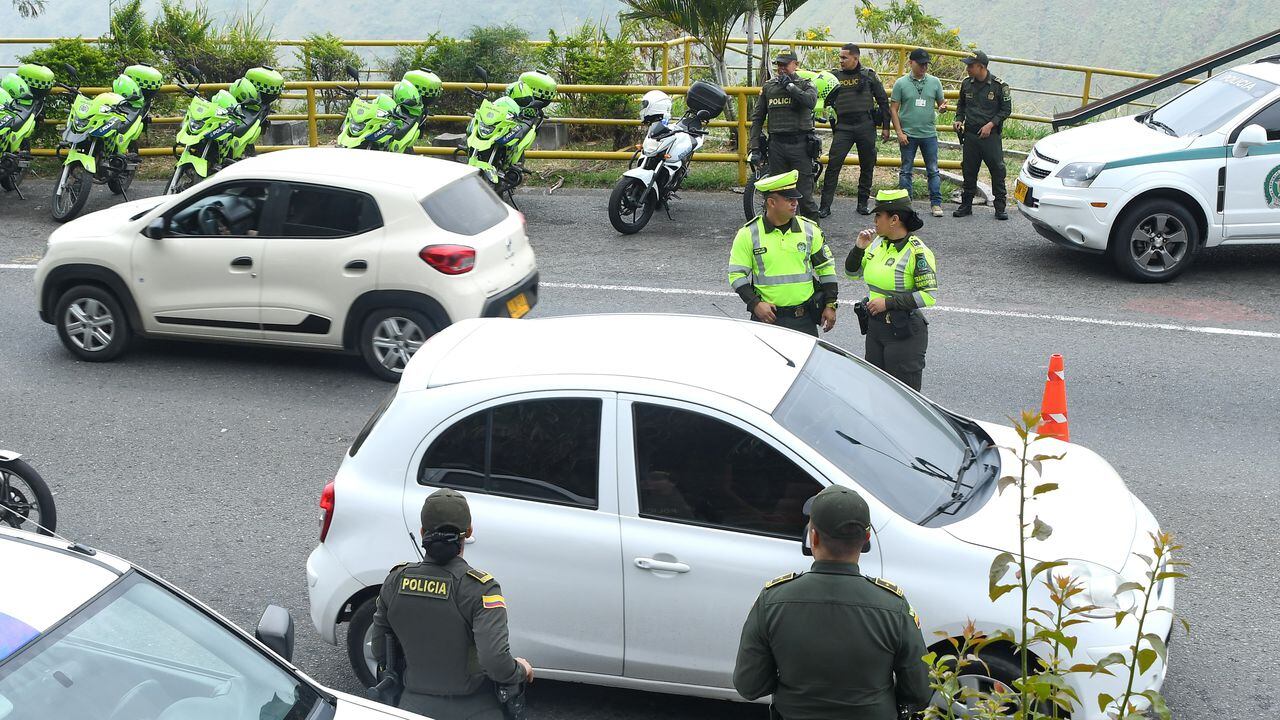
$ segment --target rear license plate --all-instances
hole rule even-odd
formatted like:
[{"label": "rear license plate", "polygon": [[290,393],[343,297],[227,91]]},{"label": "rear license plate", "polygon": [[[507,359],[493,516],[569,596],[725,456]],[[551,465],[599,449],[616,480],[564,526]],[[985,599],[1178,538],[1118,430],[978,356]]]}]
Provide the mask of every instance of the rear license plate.
[{"label": "rear license plate", "polygon": [[506,302],[506,307],[511,318],[520,318],[529,312],[530,308],[528,301],[524,293],[520,293]]},{"label": "rear license plate", "polygon": [[1017,202],[1025,205],[1026,199],[1029,189],[1023,182],[1019,180],[1015,182],[1014,197]]}]

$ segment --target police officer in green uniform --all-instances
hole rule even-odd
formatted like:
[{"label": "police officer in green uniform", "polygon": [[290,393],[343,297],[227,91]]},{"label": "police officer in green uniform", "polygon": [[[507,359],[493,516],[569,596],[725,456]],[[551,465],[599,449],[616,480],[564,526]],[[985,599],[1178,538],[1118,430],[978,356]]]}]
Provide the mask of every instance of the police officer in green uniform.
[{"label": "police officer in green uniform", "polygon": [[840,49],[840,68],[832,71],[839,84],[826,100],[827,105],[834,108],[836,116],[818,217],[825,218],[830,214],[843,164],[851,148],[856,146],[859,168],[859,179],[857,193],[857,212],[868,215],[868,205],[877,156],[876,137],[876,125],[883,123],[882,139],[888,141],[891,122],[887,96],[881,80],[873,69],[860,65],[860,47],[849,42]]},{"label": "police officer in green uniform", "polygon": [[513,689],[534,678],[529,662],[511,655],[509,648],[506,606],[499,583],[489,574],[472,568],[462,557],[463,541],[472,534],[471,517],[466,497],[451,489],[439,489],[425,499],[420,515],[425,556],[422,562],[394,567],[380,589],[373,621],[372,648],[380,669],[396,669],[396,658],[387,656],[387,635],[392,635],[404,658],[403,690],[398,707],[441,720],[501,720],[504,716],[496,691]]},{"label": "police officer in green uniform", "polygon": [[813,200],[814,178],[813,161],[820,156],[821,144],[814,132],[814,110],[817,103],[817,90],[812,83],[798,75],[798,61],[794,54],[782,53],[776,57],[775,66],[777,71],[775,77],[764,84],[753,111],[749,145],[753,153],[759,153],[762,133],[767,123],[768,137],[769,174],[774,175],[792,170],[799,173],[797,186],[801,194],[800,213],[812,219],[817,219],[818,210]]},{"label": "police officer in green uniform", "polygon": [[744,624],[734,672],[734,687],[748,701],[772,694],[771,717],[787,720],[896,720],[900,708],[915,712],[924,708],[931,698],[928,670],[922,658],[926,651],[916,615],[899,588],[889,581],[860,575],[858,560],[870,541],[870,514],[866,502],[855,490],[832,484],[807,503],[808,525],[805,530],[805,552],[815,559],[809,572],[786,574],[765,584]]},{"label": "police officer in green uniform", "polygon": [[907,189],[879,191],[874,211],[876,228],[862,231],[846,260],[845,267],[848,278],[866,281],[869,293],[864,305],[866,322],[866,360],[919,392],[921,388],[928,340],[928,322],[921,310],[935,304],[938,289],[934,253],[913,233],[923,226],[923,219],[912,209]]},{"label": "police officer in green uniform", "polygon": [[1011,114],[1011,93],[1008,85],[988,71],[989,59],[985,52],[979,51],[963,59],[968,77],[962,82],[956,112],[954,128],[961,137],[963,186],[960,206],[952,213],[956,218],[972,215],[972,203],[977,187],[978,173],[981,165],[985,164],[991,176],[994,199],[993,206],[996,220],[1007,220],[1005,179],[1006,175],[1001,136],[1003,123]]},{"label": "police officer in green uniform", "polygon": [[832,330],[836,321],[838,285],[831,252],[818,225],[809,219],[795,216],[801,194],[797,188],[798,171],[793,171],[763,178],[755,182],[755,188],[765,196],[765,213],[746,223],[737,233],[732,244],[728,272],[729,285],[742,298],[754,320],[778,325],[817,336],[817,326],[821,323],[824,332]]}]

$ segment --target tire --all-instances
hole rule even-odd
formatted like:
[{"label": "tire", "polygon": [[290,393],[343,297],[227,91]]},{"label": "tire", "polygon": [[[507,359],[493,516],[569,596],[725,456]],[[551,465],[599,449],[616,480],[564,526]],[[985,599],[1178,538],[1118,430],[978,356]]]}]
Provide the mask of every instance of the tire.
[{"label": "tire", "polygon": [[374,663],[371,646],[371,635],[373,616],[376,609],[376,596],[367,599],[355,610],[349,620],[346,640],[348,657],[355,675],[362,687],[371,687],[376,684]]},{"label": "tire", "polygon": [[116,195],[122,195],[127,192],[130,187],[136,173],[134,172],[127,172],[119,176],[107,180],[107,185],[110,191]]},{"label": "tire", "polygon": [[763,170],[759,171],[753,170],[749,175],[743,193],[743,208],[745,219],[750,220],[764,213],[764,196],[755,190],[754,184],[760,176],[759,172],[764,172]]},{"label": "tire", "polygon": [[[28,167],[20,167],[13,173],[9,175],[0,176],[0,187],[7,191],[15,191],[19,190],[28,170]],[[26,140],[21,143],[20,150],[20,154],[29,157],[30,151],[30,140]]]},{"label": "tire", "polygon": [[79,359],[92,362],[107,362],[115,359],[125,352],[131,340],[131,330],[129,321],[119,301],[108,291],[98,286],[79,285],[65,292],[56,303],[53,317],[60,340],[69,351]]},{"label": "tire", "polygon": [[1192,214],[1181,204],[1170,199],[1154,198],[1140,203],[1126,210],[1117,224],[1108,251],[1114,264],[1126,277],[1139,282],[1166,282],[1178,276],[1192,264],[1202,245],[1200,231]]},{"label": "tire", "polygon": [[[1021,677],[1020,660],[1010,652],[998,647],[977,653],[982,662],[972,662],[964,667],[959,673],[961,686],[990,693],[997,682],[1012,690],[1015,686],[1015,681]],[[967,706],[962,700],[953,704],[954,717],[975,717],[975,709]],[[931,702],[936,707],[943,709],[945,715],[945,702],[939,693],[935,691]],[[1051,711],[1051,703],[1036,704],[1035,709],[1047,717]],[[1059,707],[1058,718],[1068,717]],[[1012,714],[1013,708],[1005,707],[1007,714]]]},{"label": "tire", "polygon": [[166,189],[166,194],[179,194],[193,185],[200,180],[199,176],[192,165],[184,165],[175,168],[170,181]]},{"label": "tire", "polygon": [[373,311],[363,321],[358,341],[361,354],[370,370],[379,378],[388,382],[399,382],[405,366],[412,355],[428,339],[438,331],[433,322],[419,311],[403,308],[382,308]]},{"label": "tire", "polygon": [[[54,220],[61,223],[75,218],[83,209],[88,199],[91,189],[93,177],[80,163],[74,162],[63,166],[51,203],[51,215]],[[62,194],[58,195],[58,188],[62,188]]]},{"label": "tire", "polygon": [[[618,180],[609,198],[608,205],[608,217],[614,229],[625,235],[633,234],[643,229],[653,215],[655,208],[655,202],[652,195],[638,179],[624,176]],[[643,193],[637,201],[636,193]]]},{"label": "tire", "polygon": [[0,461],[0,524],[48,535],[56,530],[57,518],[53,497],[46,483],[30,465],[20,458],[8,461]]}]

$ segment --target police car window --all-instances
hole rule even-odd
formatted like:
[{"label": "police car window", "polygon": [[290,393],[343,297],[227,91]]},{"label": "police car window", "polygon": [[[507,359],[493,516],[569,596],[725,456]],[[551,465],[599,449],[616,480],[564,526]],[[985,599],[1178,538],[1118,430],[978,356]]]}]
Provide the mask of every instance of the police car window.
[{"label": "police car window", "polygon": [[367,194],[333,188],[323,188],[294,185],[289,195],[282,234],[286,237],[306,237],[323,238],[342,237],[366,232],[382,225],[382,220],[376,202]]},{"label": "police car window", "polygon": [[472,174],[453,182],[423,199],[421,205],[434,224],[449,232],[469,236],[478,234],[495,226],[508,217],[508,208],[479,175]]},{"label": "police car window", "polygon": [[531,400],[503,405],[468,416],[446,430],[428,448],[419,471],[419,483],[524,499],[594,508],[598,505],[598,494],[602,400],[587,398]]},{"label": "police car window", "polygon": [[1205,134],[1219,130],[1226,122],[1275,90],[1277,85],[1238,72],[1226,72],[1202,83],[1175,98],[1154,111],[1151,118],[1169,127],[1177,135],[1183,137]]},{"label": "police car window", "polygon": [[197,199],[177,211],[170,220],[169,231],[175,235],[198,236],[234,236],[238,237],[255,236],[259,234],[268,191],[267,184],[224,185]]},{"label": "police car window", "polygon": [[[1280,140],[1280,102],[1276,102],[1263,110],[1241,126],[1241,129],[1246,126],[1252,124],[1257,124],[1263,127],[1266,131],[1268,141],[1275,141]],[[1235,133],[1238,137],[1239,130]]]},{"label": "police car window", "polygon": [[764,441],[730,424],[696,412],[654,404],[637,403],[633,405],[637,490],[641,517],[701,525],[743,532],[795,539],[800,539],[805,521],[802,511],[804,502],[822,489],[813,477]]}]

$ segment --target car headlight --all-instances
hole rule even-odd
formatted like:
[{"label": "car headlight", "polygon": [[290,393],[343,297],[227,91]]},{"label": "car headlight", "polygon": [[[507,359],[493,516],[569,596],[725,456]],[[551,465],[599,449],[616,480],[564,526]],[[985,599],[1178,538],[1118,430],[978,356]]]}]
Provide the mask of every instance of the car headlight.
[{"label": "car headlight", "polygon": [[1136,608],[1141,598],[1138,592],[1133,590],[1116,592],[1124,582],[1122,576],[1108,569],[1093,564],[1072,564],[1069,569],[1072,576],[1078,580],[1084,591],[1066,600],[1069,607],[1076,608],[1087,606],[1095,606],[1094,610],[1083,613],[1087,618],[1112,618],[1119,612],[1132,613]]},{"label": "car headlight", "polygon": [[1059,170],[1057,176],[1066,187],[1089,187],[1094,179],[1098,176],[1106,163],[1071,163]]}]

